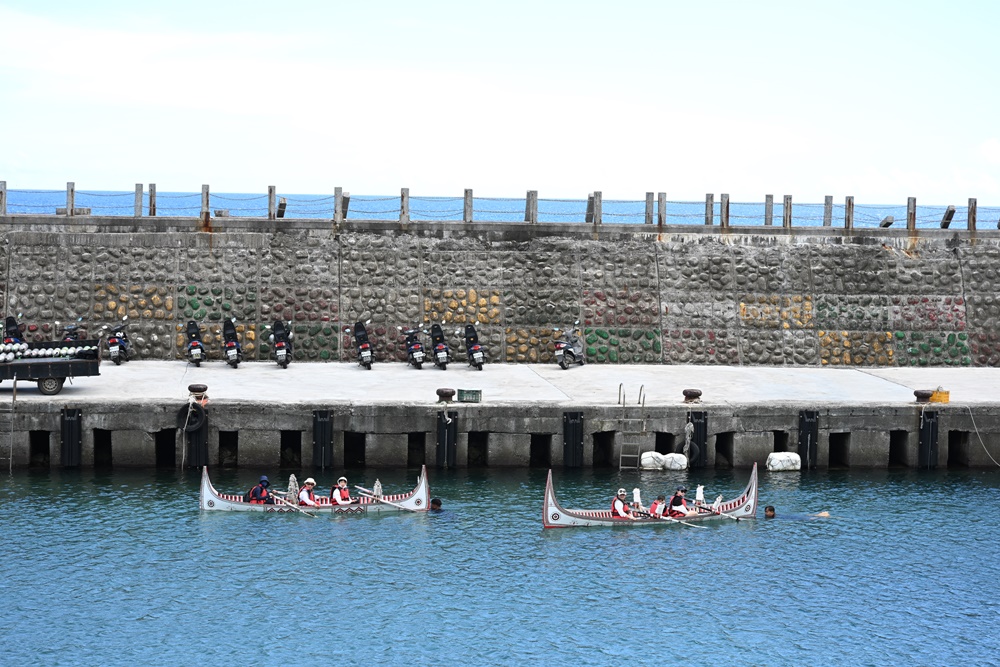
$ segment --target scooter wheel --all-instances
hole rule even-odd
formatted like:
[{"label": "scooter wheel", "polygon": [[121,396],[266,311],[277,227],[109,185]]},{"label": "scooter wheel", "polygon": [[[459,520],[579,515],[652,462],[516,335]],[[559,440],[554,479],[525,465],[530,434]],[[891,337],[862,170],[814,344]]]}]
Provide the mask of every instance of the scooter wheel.
[{"label": "scooter wheel", "polygon": [[279,362],[279,366],[284,369],[287,369],[288,365],[289,362],[286,360],[282,362]]},{"label": "scooter wheel", "polygon": [[568,369],[568,365],[565,360],[560,360],[559,362],[559,366],[564,370]]},{"label": "scooter wheel", "polygon": [[196,359],[198,360],[194,360],[193,362],[196,367],[200,367],[201,363],[201,359]]},{"label": "scooter wheel", "polygon": [[483,369],[483,364],[481,363],[477,364],[476,365],[477,370],[482,371]]},{"label": "scooter wheel", "polygon": [[120,356],[116,356],[112,358],[112,360],[116,366],[121,364],[121,358]]},{"label": "scooter wheel", "polygon": [[422,367],[422,362],[414,362],[413,366],[414,364],[415,369],[420,370]]},{"label": "scooter wheel", "polygon": [[365,363],[364,366],[367,370],[371,370],[372,366],[373,365],[369,362],[367,363]]},{"label": "scooter wheel", "polygon": [[447,363],[443,363],[439,365],[442,370],[447,370]]}]

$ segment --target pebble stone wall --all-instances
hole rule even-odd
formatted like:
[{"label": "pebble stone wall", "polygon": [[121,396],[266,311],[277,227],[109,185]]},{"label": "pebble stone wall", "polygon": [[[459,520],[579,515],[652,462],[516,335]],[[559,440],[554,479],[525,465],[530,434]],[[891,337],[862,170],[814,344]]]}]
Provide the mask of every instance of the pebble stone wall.
[{"label": "pebble stone wall", "polygon": [[186,321],[199,321],[211,356],[218,359],[221,321],[235,317],[247,359],[269,359],[267,328],[274,319],[292,320],[298,361],[351,361],[353,344],[343,327],[366,320],[379,362],[405,362],[405,348],[398,328],[443,322],[457,363],[466,361],[458,330],[473,322],[494,363],[552,362],[554,329],[581,320],[588,363],[727,364],[814,366],[1000,366],[1000,239],[954,234],[840,236],[763,234],[619,234],[610,240],[573,232],[532,236],[521,227],[506,237],[493,226],[463,227],[452,232],[437,224],[358,229],[289,224],[204,231],[174,227],[148,230],[141,219],[126,227],[93,221],[81,228],[39,218],[26,225],[0,218],[0,289],[8,314],[19,317],[32,340],[54,339],[62,324],[81,319],[92,338],[127,313],[140,358],[165,359],[182,357]]}]

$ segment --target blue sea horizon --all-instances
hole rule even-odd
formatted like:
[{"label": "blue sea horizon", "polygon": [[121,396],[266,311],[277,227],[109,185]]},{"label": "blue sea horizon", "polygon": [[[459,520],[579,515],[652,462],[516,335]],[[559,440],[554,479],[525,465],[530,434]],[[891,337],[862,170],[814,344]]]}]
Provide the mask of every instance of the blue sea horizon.
[{"label": "blue sea horizon", "polygon": [[[6,198],[7,215],[55,215],[57,209],[66,207],[66,190],[9,189]],[[135,191],[78,191],[74,193],[74,208],[89,208],[92,215],[133,217],[135,210]],[[410,196],[409,216],[411,221],[462,222],[464,207],[464,197]],[[473,222],[515,223],[525,221],[526,198],[473,197]],[[401,195],[350,195],[347,220],[395,220],[400,217]],[[268,197],[266,193],[210,193],[209,210],[225,210],[230,217],[266,218],[268,214]],[[335,196],[329,195],[278,193],[286,202],[284,219],[332,219]],[[587,199],[550,199],[538,198],[538,223],[583,223],[587,221]],[[907,205],[854,203],[854,228],[877,228],[890,215],[894,220],[893,227],[905,227]],[[201,192],[160,192],[156,193],[156,217],[197,217],[201,211]],[[603,199],[602,204],[602,224],[644,224],[646,220],[646,200]],[[706,221],[706,202],[668,200],[665,207],[667,225],[704,225]],[[756,202],[729,202],[729,226],[765,226],[765,202]],[[824,203],[801,203],[792,201],[792,227],[824,226],[825,218]],[[948,205],[917,205],[916,210],[916,228],[939,228]],[[977,227],[984,228],[1000,220],[1000,207],[978,206]],[[950,228],[965,229],[968,225],[967,206],[956,206]],[[830,227],[845,227],[845,204],[832,205]],[[784,211],[782,198],[774,197],[772,220],[774,226],[782,226]],[[723,212],[717,196],[713,206],[712,225],[719,225]],[[150,195],[142,192],[142,216],[149,216]],[[657,221],[657,204],[654,199],[653,222]]]}]

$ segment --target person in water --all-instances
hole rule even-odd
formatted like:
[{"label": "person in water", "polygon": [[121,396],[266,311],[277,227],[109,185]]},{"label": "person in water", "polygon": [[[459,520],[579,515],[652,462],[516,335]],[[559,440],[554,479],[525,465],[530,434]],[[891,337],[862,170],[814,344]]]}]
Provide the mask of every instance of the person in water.
[{"label": "person in water", "polygon": [[612,518],[634,520],[638,517],[633,515],[632,511],[626,499],[627,492],[624,488],[620,488],[617,493],[612,502],[611,512]]},{"label": "person in water", "polygon": [[[817,513],[803,516],[804,515],[783,515],[783,518],[794,519],[803,519],[826,518],[830,518],[830,513],[827,511]],[[767,505],[764,509],[764,515],[765,519],[771,519],[776,518],[776,512],[773,505]]]},{"label": "person in water", "polygon": [[442,503],[441,499],[435,497],[430,500],[430,510],[435,511],[441,511],[442,507]]},{"label": "person in water", "polygon": [[775,513],[775,508],[771,505],[767,505],[764,509],[764,518],[769,519],[775,518],[776,514]]},{"label": "person in water", "polygon": [[319,506],[315,498],[314,491],[316,484],[315,480],[310,477],[305,480],[302,487],[299,492],[298,497],[298,504],[301,506],[309,506],[314,507]]},{"label": "person in water", "polygon": [[337,485],[331,488],[330,497],[331,502],[341,505],[348,505],[357,503],[357,499],[352,499],[350,495],[350,491],[348,487],[348,481],[346,477],[340,477],[338,480]]},{"label": "person in water", "polygon": [[269,491],[269,481],[267,475],[262,475],[257,485],[252,488],[249,493],[249,502],[252,504],[274,504],[274,498]]},{"label": "person in water", "polygon": [[672,518],[676,518],[685,517],[694,514],[698,512],[689,510],[686,504],[685,495],[688,490],[684,486],[678,488],[674,495],[671,498],[669,503],[668,516]]}]

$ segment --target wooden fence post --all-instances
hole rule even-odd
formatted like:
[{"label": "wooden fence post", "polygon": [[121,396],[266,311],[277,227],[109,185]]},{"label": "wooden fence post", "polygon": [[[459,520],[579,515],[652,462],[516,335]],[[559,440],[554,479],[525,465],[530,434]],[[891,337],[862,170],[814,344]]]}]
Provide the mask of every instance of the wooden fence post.
[{"label": "wooden fence post", "polygon": [[602,191],[594,191],[594,224],[598,225],[602,224]]},{"label": "wooden fence post", "polygon": [[773,195],[769,194],[765,196],[764,223],[765,226],[773,226],[773,203],[774,199]]},{"label": "wooden fence post", "polygon": [[340,225],[343,221],[343,191],[342,187],[335,187],[334,202],[334,215],[333,219],[334,223]]},{"label": "wooden fence post", "polygon": [[134,213],[134,217],[142,217],[143,205],[143,184],[138,182],[135,186]]},{"label": "wooden fence post", "polygon": [[75,182],[67,182],[66,197],[67,206],[66,207],[66,215],[71,217],[74,215],[75,199]]},{"label": "wooden fence post", "polygon": [[711,226],[714,224],[714,194],[706,194],[705,215],[705,226]]},{"label": "wooden fence post", "polygon": [[202,184],[201,201],[201,218],[203,223],[208,224],[210,217],[210,193],[208,184]]},{"label": "wooden fence post", "polygon": [[657,213],[658,221],[658,225],[662,226],[666,224],[666,193],[661,191],[658,195],[658,208]]},{"label": "wooden fence post", "polygon": [[593,193],[588,193],[587,201],[587,205],[585,215],[585,223],[592,223],[594,220],[594,197]]},{"label": "wooden fence post", "polygon": [[651,192],[647,192],[645,202],[645,218],[644,223],[652,225],[653,221],[654,199],[653,201],[654,194]]},{"label": "wooden fence post", "polygon": [[969,198],[968,201],[967,217],[968,223],[968,231],[976,231],[977,203],[976,198]]},{"label": "wooden fence post", "polygon": [[793,215],[792,217],[792,195],[785,195],[783,202],[783,228],[790,229],[792,226]]},{"label": "wooden fence post", "polygon": [[156,183],[151,183],[148,188],[149,190],[149,213],[148,211],[150,217],[156,217],[157,213],[156,208]]},{"label": "wooden fence post", "polygon": [[268,201],[267,216],[268,220],[276,220],[276,186],[271,185],[267,187],[268,197]]},{"label": "wooden fence post", "polygon": [[463,215],[463,221],[466,223],[472,223],[474,210],[473,207],[473,189],[465,189],[464,192]]},{"label": "wooden fence post", "polygon": [[410,221],[409,188],[401,188],[401,194],[400,209],[399,222],[402,224],[408,224]]},{"label": "wooden fence post", "polygon": [[916,228],[916,197],[909,197],[907,201],[907,230],[913,232]]},{"label": "wooden fence post", "polygon": [[832,220],[833,196],[825,196],[824,203],[824,208],[823,227],[832,227]]},{"label": "wooden fence post", "polygon": [[724,193],[720,195],[720,227],[727,229],[729,228],[729,221],[730,207],[729,194]]},{"label": "wooden fence post", "polygon": [[0,181],[0,216],[7,216],[7,188],[6,181]]},{"label": "wooden fence post", "polygon": [[854,207],[854,196],[847,196],[845,199],[845,229],[853,229]]},{"label": "wooden fence post", "polygon": [[534,190],[528,192],[527,190],[525,216],[524,221],[533,224],[538,222],[538,192]]},{"label": "wooden fence post", "polygon": [[953,219],[956,212],[956,207],[953,205],[949,205],[946,210],[944,214],[940,223],[940,227],[943,229],[948,229]]}]

